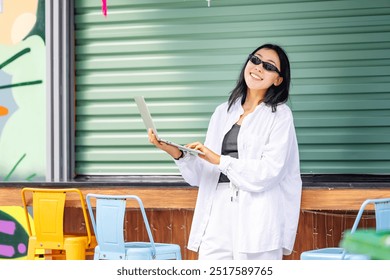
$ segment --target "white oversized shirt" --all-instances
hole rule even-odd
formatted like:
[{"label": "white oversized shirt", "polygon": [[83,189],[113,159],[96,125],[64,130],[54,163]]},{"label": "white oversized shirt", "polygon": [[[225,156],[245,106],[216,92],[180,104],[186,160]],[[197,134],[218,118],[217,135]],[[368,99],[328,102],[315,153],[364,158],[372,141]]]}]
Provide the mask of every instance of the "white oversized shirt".
[{"label": "white oversized shirt", "polygon": [[[276,112],[272,112],[271,107],[261,103],[255,110],[243,119],[237,140],[239,159],[221,155],[220,165],[214,165],[196,156],[188,154],[176,162],[184,179],[191,185],[199,187],[198,195],[187,249],[198,251],[205,230],[207,225],[220,173],[224,173],[239,190],[239,237],[238,251],[242,253],[251,253],[268,251],[282,248],[285,255],[291,254],[294,245],[299,215],[302,185],[300,174],[299,155],[293,118],[290,108],[284,104],[277,106]],[[244,112],[240,99],[233,104],[229,112],[227,102],[218,106],[211,118],[204,145],[220,155],[224,136],[239,119]]]}]

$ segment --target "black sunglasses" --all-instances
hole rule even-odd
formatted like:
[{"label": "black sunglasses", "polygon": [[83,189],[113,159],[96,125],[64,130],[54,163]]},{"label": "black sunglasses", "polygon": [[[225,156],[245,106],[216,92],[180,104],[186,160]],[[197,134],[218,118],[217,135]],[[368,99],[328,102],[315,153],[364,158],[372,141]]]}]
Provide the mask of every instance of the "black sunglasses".
[{"label": "black sunglasses", "polygon": [[258,65],[262,64],[264,69],[268,71],[273,71],[279,74],[280,77],[281,75],[281,74],[277,67],[274,65],[270,63],[262,61],[260,58],[255,55],[251,54],[249,54],[249,59],[253,64]]}]

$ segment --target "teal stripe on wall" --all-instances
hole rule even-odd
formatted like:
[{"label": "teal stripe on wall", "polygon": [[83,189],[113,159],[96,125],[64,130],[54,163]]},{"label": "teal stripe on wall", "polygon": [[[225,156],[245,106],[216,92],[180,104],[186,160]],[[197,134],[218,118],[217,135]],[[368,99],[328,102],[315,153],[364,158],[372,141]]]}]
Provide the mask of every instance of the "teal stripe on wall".
[{"label": "teal stripe on wall", "polygon": [[300,150],[302,174],[350,173],[390,174],[390,0],[317,1],[213,0],[209,9],[205,0],[190,1],[168,0],[109,0],[107,19],[101,14],[100,0],[75,1],[76,55],[76,173],[92,175],[155,174],[179,174],[171,158],[150,145],[141,119],[132,98],[137,95],[144,95],[151,107],[151,111],[162,136],[183,144],[197,140],[203,141],[209,118],[217,105],[227,99],[248,53],[261,44],[271,42],[282,45],[289,54],[292,68],[292,90],[289,104],[294,114]]}]

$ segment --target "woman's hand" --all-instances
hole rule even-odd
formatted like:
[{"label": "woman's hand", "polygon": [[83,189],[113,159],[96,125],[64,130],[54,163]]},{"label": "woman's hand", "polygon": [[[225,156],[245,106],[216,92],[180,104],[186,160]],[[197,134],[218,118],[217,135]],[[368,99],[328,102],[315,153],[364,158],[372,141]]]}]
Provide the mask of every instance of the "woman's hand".
[{"label": "woman's hand", "polygon": [[[152,129],[148,129],[148,135],[150,143],[154,144],[156,147],[166,152],[174,158],[178,158],[180,157],[182,153],[177,147],[158,141]],[[212,151],[199,142],[195,142],[193,143],[188,144],[185,146],[194,149],[199,150],[204,153],[204,155],[200,154],[198,156],[203,159],[213,164],[219,165],[220,161],[220,155],[217,154]]]},{"label": "woman's hand", "polygon": [[180,157],[182,153],[178,148],[168,144],[158,141],[152,129],[148,129],[148,135],[150,143],[154,144],[156,147],[166,152],[174,158],[178,158]]},{"label": "woman's hand", "polygon": [[193,143],[187,144],[186,147],[198,150],[204,153],[204,155],[200,154],[198,156],[203,159],[213,164],[218,165],[220,162],[220,155],[216,154],[216,153],[209,149],[201,143],[199,142],[195,142]]}]

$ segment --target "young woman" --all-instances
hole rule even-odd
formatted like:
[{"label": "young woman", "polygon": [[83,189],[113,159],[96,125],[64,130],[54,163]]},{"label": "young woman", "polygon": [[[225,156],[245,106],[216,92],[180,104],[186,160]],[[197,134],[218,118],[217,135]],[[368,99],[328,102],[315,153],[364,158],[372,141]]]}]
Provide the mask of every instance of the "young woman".
[{"label": "young woman", "polygon": [[199,259],[220,260],[236,259],[245,260],[263,259],[280,260],[285,255],[291,254],[295,240],[299,214],[302,184],[300,174],[299,156],[293,117],[290,108],[285,104],[289,97],[290,77],[290,67],[288,57],[282,48],[276,45],[266,44],[259,47],[249,55],[242,69],[237,83],[230,96],[228,101],[218,106],[211,118],[204,144],[198,142],[187,144],[188,147],[202,151],[204,155],[196,156],[184,153],[177,148],[157,141],[151,130],[149,130],[149,139],[156,147],[165,151],[173,157],[183,177],[190,185],[200,186],[189,240],[188,249],[199,252]]}]

